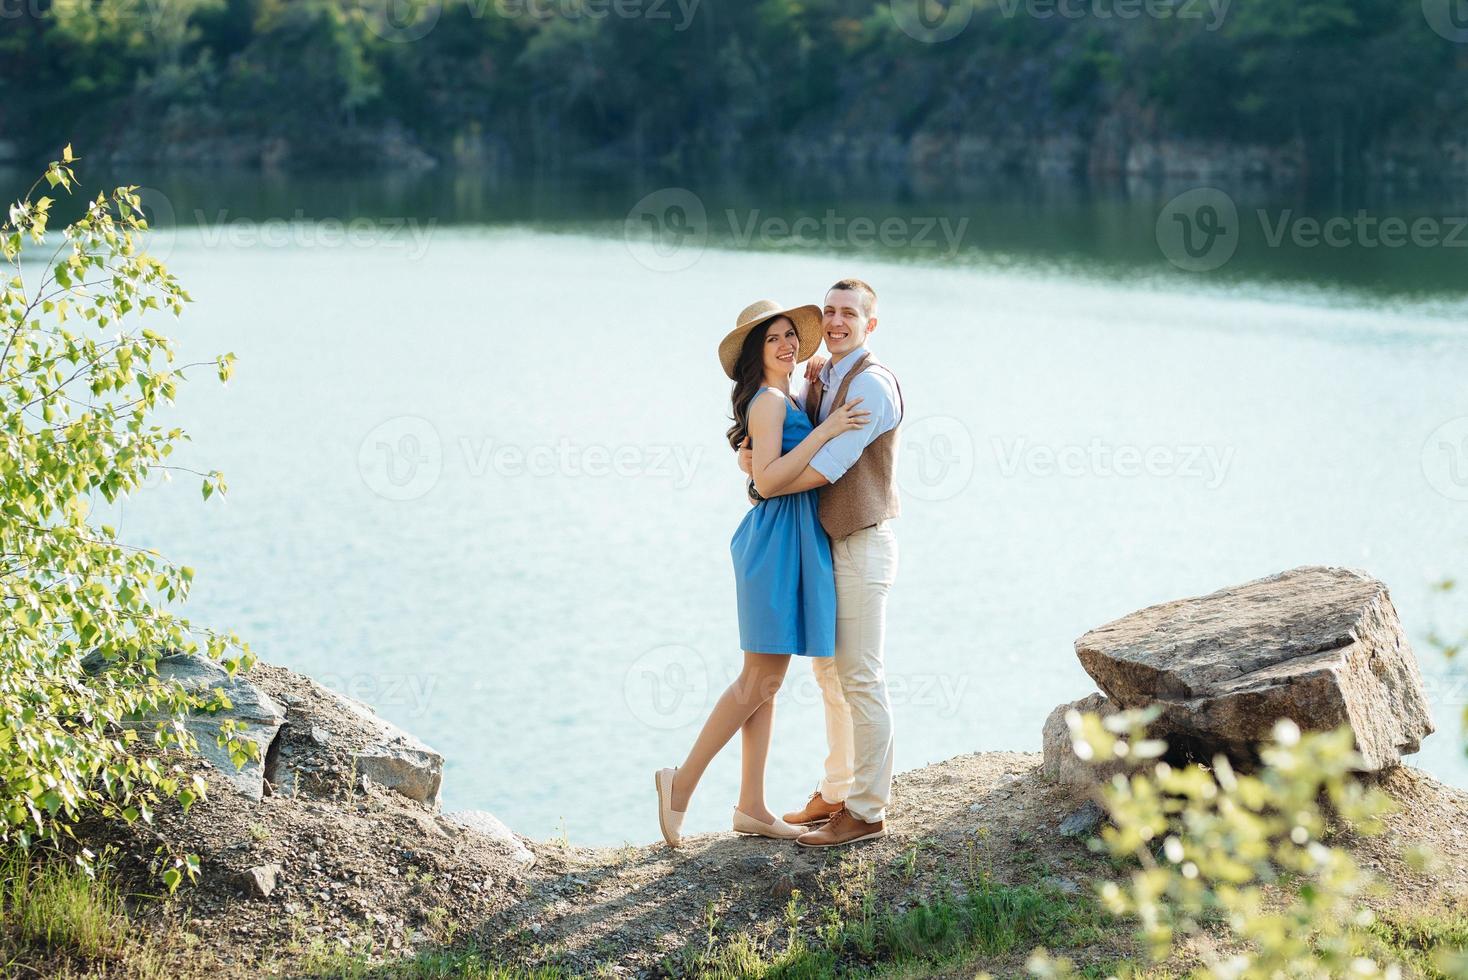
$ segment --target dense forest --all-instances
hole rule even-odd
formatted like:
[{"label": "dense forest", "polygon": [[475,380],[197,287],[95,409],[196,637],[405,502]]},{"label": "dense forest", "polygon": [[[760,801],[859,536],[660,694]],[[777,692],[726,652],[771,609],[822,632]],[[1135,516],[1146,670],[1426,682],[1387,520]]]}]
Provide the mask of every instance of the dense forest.
[{"label": "dense forest", "polygon": [[1404,173],[1421,177],[1468,176],[1468,47],[1452,34],[1451,0],[1436,24],[1430,0],[1067,0],[839,0],[29,0],[7,6],[0,21],[0,141],[13,159],[43,156],[68,140],[118,159],[310,169],[463,165],[533,168],[768,159],[780,166],[952,166],[1007,171],[1113,172],[1222,167],[1288,177]]}]

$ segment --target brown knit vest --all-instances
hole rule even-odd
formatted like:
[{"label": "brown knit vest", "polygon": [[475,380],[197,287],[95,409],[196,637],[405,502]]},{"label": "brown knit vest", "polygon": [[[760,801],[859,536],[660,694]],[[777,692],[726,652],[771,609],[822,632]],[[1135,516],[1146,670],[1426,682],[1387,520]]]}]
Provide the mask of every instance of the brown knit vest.
[{"label": "brown knit vest", "polygon": [[[840,540],[855,532],[900,515],[900,501],[895,475],[898,446],[898,427],[894,427],[871,442],[863,451],[855,464],[837,481],[820,489],[818,513],[823,527],[833,540]],[[869,367],[878,367],[891,377],[898,396],[899,424],[905,411],[900,385],[891,370],[877,363],[868,352],[863,352],[858,361],[845,376],[832,401],[833,408],[844,403],[853,378]],[[810,385],[807,395],[807,412],[813,424],[818,424],[825,387],[817,380]]]}]

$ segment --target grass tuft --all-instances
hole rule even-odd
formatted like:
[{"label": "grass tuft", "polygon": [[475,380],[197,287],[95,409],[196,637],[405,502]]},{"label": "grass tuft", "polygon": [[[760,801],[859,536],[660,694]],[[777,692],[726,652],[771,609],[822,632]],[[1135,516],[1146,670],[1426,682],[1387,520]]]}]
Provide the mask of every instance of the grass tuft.
[{"label": "grass tuft", "polygon": [[50,953],[68,954],[89,960],[108,959],[118,954],[118,937],[125,934],[126,914],[117,888],[105,880],[94,880],[79,868],[63,861],[42,859],[22,851],[11,851],[0,862],[0,909],[6,948],[27,947]]}]

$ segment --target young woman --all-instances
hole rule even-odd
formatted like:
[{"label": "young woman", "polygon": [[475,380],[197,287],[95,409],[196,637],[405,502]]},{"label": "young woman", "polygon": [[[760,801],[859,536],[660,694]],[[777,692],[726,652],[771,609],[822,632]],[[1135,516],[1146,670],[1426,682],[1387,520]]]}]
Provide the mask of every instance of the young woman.
[{"label": "young woman", "polygon": [[[748,511],[731,541],[737,592],[740,638],[744,656],[742,672],[721,695],[682,765],[655,772],[661,831],[670,846],[679,846],[681,826],[690,797],[709,763],[738,730],[743,732],[741,790],[732,817],[735,832],[792,840],[808,829],[785,823],[767,809],[764,798],[764,771],[772,730],[775,695],[782,682],[791,656],[832,656],[834,652],[835,586],[829,541],[819,522],[815,490],[763,499]],[[818,449],[837,434],[868,424],[869,412],[857,408],[859,398],[837,407],[816,427],[792,398],[790,384],[794,366],[815,354],[821,339],[821,312],[814,304],[788,310],[768,299],[746,307],[718,348],[722,367],[735,384],[732,397],[733,425],[726,435],[736,450],[748,436],[752,443],[752,477],[756,492],[773,494],[803,471]]]}]

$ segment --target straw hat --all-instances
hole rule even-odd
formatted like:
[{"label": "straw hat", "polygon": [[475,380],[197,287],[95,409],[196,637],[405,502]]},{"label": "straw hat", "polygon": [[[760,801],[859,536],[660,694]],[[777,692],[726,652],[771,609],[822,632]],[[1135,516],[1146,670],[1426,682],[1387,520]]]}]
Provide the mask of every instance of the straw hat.
[{"label": "straw hat", "polygon": [[777,316],[787,316],[795,326],[800,341],[796,362],[808,360],[818,349],[822,336],[822,312],[814,303],[786,309],[773,300],[759,300],[745,308],[736,319],[736,326],[719,344],[719,359],[727,376],[733,379],[737,361],[748,334]]}]

